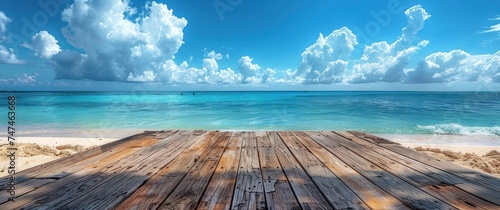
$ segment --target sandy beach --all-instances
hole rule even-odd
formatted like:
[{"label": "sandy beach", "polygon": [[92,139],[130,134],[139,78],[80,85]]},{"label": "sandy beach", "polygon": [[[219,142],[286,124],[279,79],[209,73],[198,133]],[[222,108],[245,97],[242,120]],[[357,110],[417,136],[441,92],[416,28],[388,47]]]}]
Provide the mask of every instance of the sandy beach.
[{"label": "sandy beach", "polygon": [[[384,134],[376,134],[379,136],[401,144],[401,145],[438,158],[469,168],[496,176],[500,178],[500,137],[494,136],[470,136],[448,135],[406,135]],[[79,152],[120,139],[133,134],[133,132],[113,131],[104,132],[106,137],[97,135],[83,138],[81,137],[68,137],[77,134],[73,131],[62,134],[60,132],[58,137],[48,137],[47,134],[41,137],[27,136],[29,137],[19,137],[17,147],[19,152],[18,155],[17,167],[22,170]],[[0,156],[0,176],[7,176],[7,156]],[[6,145],[0,145],[0,153],[6,154]]]}]

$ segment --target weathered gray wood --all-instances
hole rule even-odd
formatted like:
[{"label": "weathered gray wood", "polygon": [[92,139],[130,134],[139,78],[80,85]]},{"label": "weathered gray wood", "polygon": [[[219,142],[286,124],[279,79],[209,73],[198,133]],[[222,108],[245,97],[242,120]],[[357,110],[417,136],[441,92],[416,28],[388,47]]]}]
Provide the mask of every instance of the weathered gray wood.
[{"label": "weathered gray wood", "polygon": [[226,148],[221,158],[213,176],[200,202],[198,209],[203,210],[225,210],[230,209],[237,175],[239,166],[240,154],[242,142],[242,136],[240,131],[232,135]]},{"label": "weathered gray wood", "polygon": [[[21,197],[34,190],[35,190],[40,187],[49,183],[51,183],[57,180],[58,179],[37,179],[31,178],[19,184],[16,184],[15,187],[16,198],[16,202],[21,201],[20,197]],[[12,196],[6,191],[4,191],[0,193],[0,201],[11,202],[7,200]],[[28,201],[31,199],[25,199]],[[27,197],[29,196],[24,196]]]},{"label": "weathered gray wood", "polygon": [[425,186],[420,188],[438,198],[447,202],[455,207],[459,209],[486,209],[490,210],[495,209],[500,209],[500,206],[496,205],[484,200],[474,196],[454,186]]},{"label": "weathered gray wood", "polygon": [[240,166],[235,187],[232,204],[232,209],[266,209],[265,197],[264,192],[262,175],[260,169],[255,133],[251,132],[245,132],[243,135],[243,139],[240,162],[239,166]]},{"label": "weathered gray wood", "polygon": [[[418,152],[417,151],[393,144],[375,144],[379,146],[399,154],[426,164],[440,170],[444,173],[451,175],[458,179],[464,180],[463,183],[454,185],[461,189],[485,200],[500,205],[500,179],[478,172],[447,162],[426,155]],[[370,139],[366,139],[365,134],[357,132],[350,132],[359,138],[373,143]]]},{"label": "weathered gray wood", "polygon": [[401,203],[401,202],[372,183],[357,172],[323,147],[313,140],[308,136],[318,132],[291,132],[304,146],[308,150],[313,154],[331,171],[335,174],[352,190],[372,209],[409,209]]},{"label": "weathered gray wood", "polygon": [[303,209],[331,209],[333,208],[326,199],[301,166],[297,159],[294,157],[288,148],[283,142],[277,132],[268,132],[268,136],[272,146],[274,144],[274,149],[277,157],[289,181],[295,195],[299,203]]},{"label": "weathered gray wood", "polygon": [[369,207],[350,189],[334,174],[327,168],[311,153],[292,135],[288,132],[278,132],[281,138],[305,170],[309,176],[332,206],[337,209],[369,209]]},{"label": "weathered gray wood", "polygon": [[257,143],[258,147],[259,156],[262,173],[264,180],[264,188],[266,199],[268,209],[301,209],[296,199],[290,186],[287,178],[275,153],[274,146],[265,132],[256,132]]},{"label": "weathered gray wood", "polygon": [[338,143],[340,136],[311,135],[312,140],[313,139],[355,170],[369,180],[395,197],[408,207],[416,209],[454,209],[453,207],[442,201],[426,193],[420,189],[404,181],[398,177],[382,169],[344,147]]},{"label": "weathered gray wood", "polygon": [[209,150],[205,150],[193,167],[186,176],[170,195],[167,198],[159,208],[160,209],[196,209],[203,194],[213,174],[231,135],[231,133],[226,132],[221,134],[218,140],[213,144],[216,146]]}]

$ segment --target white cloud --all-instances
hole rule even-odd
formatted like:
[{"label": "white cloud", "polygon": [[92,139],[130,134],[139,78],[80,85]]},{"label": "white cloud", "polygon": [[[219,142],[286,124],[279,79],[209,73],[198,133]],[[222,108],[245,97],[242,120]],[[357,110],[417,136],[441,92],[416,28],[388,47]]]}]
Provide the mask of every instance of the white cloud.
[{"label": "white cloud", "polygon": [[17,58],[12,48],[9,48],[3,45],[1,45],[5,42],[10,42],[9,38],[4,35],[7,31],[7,26],[11,21],[11,19],[5,15],[4,11],[0,11],[0,59],[0,63],[13,64],[21,64],[25,62]]},{"label": "white cloud", "polygon": [[164,4],[153,2],[145,6],[143,13],[133,20],[130,16],[136,13],[137,9],[131,7],[129,0],[90,1],[82,0],[77,0],[62,12],[62,20],[68,24],[61,30],[68,43],[84,52],[84,55],[70,50],[64,50],[53,56],[56,78],[61,79],[86,79],[110,81],[172,81],[164,71],[171,71],[176,69],[163,69],[174,66],[169,64],[183,43],[183,30],[187,23],[187,19],[175,17],[172,11]]},{"label": "white cloud", "polygon": [[421,48],[426,46],[430,42],[426,40],[420,42],[416,45],[412,45],[413,41],[418,40],[417,34],[423,27],[426,20],[430,18],[430,16],[419,4],[406,10],[405,13],[408,19],[407,24],[402,30],[401,36],[393,43],[389,44],[385,41],[372,43],[371,45],[365,46],[360,62],[354,65],[351,74],[346,76],[346,81],[350,83],[361,83],[384,82],[401,82],[404,77],[404,71],[407,67],[410,57],[414,54]]},{"label": "white cloud", "polygon": [[23,43],[22,47],[23,46],[26,47],[35,51],[35,55],[39,56],[39,57],[48,59],[50,58],[61,51],[60,47],[57,43],[59,42],[53,36],[46,31],[40,31],[31,38],[31,43]]},{"label": "white cloud", "polygon": [[10,48],[8,49],[1,45],[0,46],[0,63],[13,64],[21,64],[25,62],[23,61],[18,59],[15,54],[13,50],[13,49]]},{"label": "white cloud", "polygon": [[240,74],[242,75],[242,83],[259,83],[261,79],[256,76],[261,68],[258,64],[254,64],[252,63],[253,59],[248,56],[242,56],[238,61]]},{"label": "white cloud", "polygon": [[[482,31],[483,33],[496,32],[500,32],[500,23],[495,24],[488,27],[490,28],[487,30]],[[490,19],[488,20],[495,21],[500,21],[500,16],[495,18]]]},{"label": "white cloud", "polygon": [[485,32],[500,32],[500,23],[498,24],[497,24],[490,26],[490,29],[488,30],[483,31]]},{"label": "white cloud", "polygon": [[262,77],[261,78],[261,83],[263,83],[274,82],[275,80],[276,71],[270,68],[267,68],[263,73]]},{"label": "white cloud", "polygon": [[306,84],[327,84],[338,83],[342,82],[342,77],[347,68],[348,62],[340,59],[335,61],[329,62],[324,70],[320,72],[320,71],[316,70],[312,71],[307,74],[306,80],[304,80],[305,85]]},{"label": "white cloud", "polygon": [[233,84],[241,80],[241,75],[236,73],[230,68],[224,69],[220,69],[217,60],[222,59],[222,54],[212,51],[204,56],[206,56],[202,61],[202,67],[200,68],[192,67],[185,61],[178,65],[172,60],[168,60],[162,64],[160,70],[155,72],[149,71],[139,75],[130,74],[128,77],[128,81],[142,82],[159,81],[158,78],[168,78],[168,80],[159,80],[163,82],[189,84],[196,83],[219,84],[217,83],[229,84]]},{"label": "white cloud", "polygon": [[0,82],[4,84],[5,85],[29,85],[34,83],[37,82],[36,77],[40,76],[39,75],[38,73],[33,73],[35,74],[27,75],[29,74],[24,74],[21,76],[17,76],[10,78],[0,79]]},{"label": "white cloud", "polygon": [[[78,50],[60,50],[56,40],[52,35],[42,31],[34,36],[30,45],[40,57],[51,58],[58,79],[83,79],[117,81],[143,82],[194,83],[219,84],[297,83],[310,84],[395,82],[421,83],[440,82],[473,81],[500,82],[500,51],[493,55],[474,56],[460,50],[432,54],[428,56],[414,68],[408,67],[411,57],[429,44],[429,40],[419,40],[418,33],[423,29],[425,21],[431,17],[422,6],[416,5],[406,10],[407,23],[401,31],[401,35],[393,42],[383,41],[375,42],[364,47],[361,58],[350,58],[354,48],[358,43],[356,35],[345,26],[326,35],[320,34],[317,40],[301,53],[301,62],[297,69],[278,73],[275,69],[262,67],[254,62],[250,56],[242,56],[238,61],[236,71],[230,68],[221,68],[219,64],[220,60],[229,59],[229,54],[223,54],[205,49],[201,67],[191,67],[186,60],[178,64],[174,61],[175,55],[183,43],[183,30],[189,22],[185,19],[174,16],[173,11],[168,9],[166,5],[154,2],[146,4],[143,9],[131,8],[129,0],[94,1],[81,0],[76,1],[62,13],[62,18],[67,24],[62,31],[66,41]],[[2,57],[15,55],[0,45],[0,63]]]},{"label": "white cloud", "polygon": [[212,50],[212,51],[207,54],[206,57],[214,58],[216,60],[221,60],[223,58],[222,54],[218,53],[216,53],[216,52]]},{"label": "white cloud", "polygon": [[341,29],[335,30],[327,36],[325,38],[321,33],[315,43],[305,49],[305,51],[301,54],[302,60],[297,70],[293,72],[288,72],[289,77],[293,80],[301,80],[305,83],[312,83],[330,80],[325,78],[319,80],[318,76],[323,75],[329,75],[329,73],[325,73],[325,71],[330,71],[331,62],[344,63],[349,59],[355,45],[357,45],[357,39],[353,32],[346,27],[342,27]]},{"label": "white cloud", "polygon": [[406,10],[404,14],[408,17],[407,25],[402,29],[402,32],[401,41],[406,42],[411,42],[417,39],[418,39],[417,35],[420,30],[424,27],[424,22],[429,19],[431,15],[427,13],[425,9],[420,5],[416,5]]},{"label": "white cloud", "polygon": [[440,52],[431,54],[418,64],[414,71],[409,72],[408,75],[407,82],[412,83],[435,83],[458,82],[472,82],[476,81],[489,82],[500,82],[500,51],[492,55],[473,56],[461,50],[454,50],[449,52]]},{"label": "white cloud", "polygon": [[7,17],[3,11],[0,11],[0,33],[5,33],[7,30],[7,24],[11,22],[11,19]]}]

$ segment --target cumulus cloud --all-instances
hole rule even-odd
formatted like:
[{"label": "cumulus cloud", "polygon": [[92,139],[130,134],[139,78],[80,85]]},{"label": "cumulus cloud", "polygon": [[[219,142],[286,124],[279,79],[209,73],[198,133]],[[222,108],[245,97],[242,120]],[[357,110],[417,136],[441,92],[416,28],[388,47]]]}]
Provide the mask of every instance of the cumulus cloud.
[{"label": "cumulus cloud", "polygon": [[425,9],[420,5],[416,5],[406,10],[404,14],[408,17],[407,25],[402,29],[402,33],[401,40],[403,42],[410,42],[410,43],[418,38],[417,34],[424,26],[424,22],[429,19],[431,15],[427,13]]},{"label": "cumulus cloud", "polygon": [[404,71],[409,62],[410,56],[414,54],[423,47],[425,47],[430,42],[426,40],[420,42],[416,45],[412,45],[415,40],[418,40],[417,34],[423,27],[426,20],[430,18],[430,16],[421,5],[416,5],[406,10],[405,13],[408,19],[407,25],[402,30],[401,36],[394,42],[390,44],[385,41],[373,43],[365,47],[359,63],[354,65],[351,74],[346,76],[346,81],[352,83],[390,82],[401,82],[405,75]]},{"label": "cumulus cloud", "polygon": [[254,64],[252,63],[253,59],[248,56],[242,56],[238,61],[240,74],[242,75],[242,83],[257,83],[259,82],[259,78],[257,78],[257,74],[258,74],[261,68],[258,64]]},{"label": "cumulus cloud", "polygon": [[[380,41],[364,46],[361,57],[352,59],[353,50],[358,43],[357,37],[349,28],[343,27],[327,35],[319,34],[318,39],[301,53],[301,61],[296,70],[287,70],[278,74],[275,69],[261,67],[249,56],[243,56],[237,61],[235,70],[228,68],[220,68],[219,61],[230,58],[229,54],[223,54],[205,49],[201,67],[190,66],[186,60],[177,64],[174,60],[177,52],[183,44],[183,31],[189,21],[178,17],[164,4],[152,2],[139,9],[131,6],[129,0],[111,0],[107,1],[87,0],[75,0],[73,4],[64,10],[61,16],[66,25],[61,31],[66,41],[77,50],[61,49],[56,39],[46,31],[39,32],[25,46],[34,50],[36,55],[51,60],[57,79],[86,79],[107,81],[149,82],[227,84],[290,83],[317,84],[350,83],[395,82],[417,83],[471,81],[500,82],[500,51],[492,55],[472,55],[460,50],[435,53],[428,56],[415,67],[408,67],[411,57],[429,44],[429,40],[420,40],[418,35],[431,15],[419,4],[404,11],[408,21],[401,31],[401,35],[394,42]],[[17,59],[12,51],[0,45],[0,62],[13,61]],[[10,20],[0,12],[0,35]]]},{"label": "cumulus cloud", "polygon": [[500,51],[492,55],[473,56],[461,50],[455,50],[448,52],[440,52],[431,54],[418,64],[414,71],[409,72],[407,82],[412,83],[433,83],[456,82],[472,82],[476,81],[489,82],[500,82]]},{"label": "cumulus cloud", "polygon": [[202,67],[200,68],[192,67],[185,61],[178,65],[172,60],[168,60],[163,63],[159,71],[153,72],[147,72],[141,75],[135,77],[129,76],[128,80],[131,81],[141,82],[156,81],[155,78],[169,78],[163,82],[190,84],[188,83],[198,83],[215,84],[220,83],[227,84],[231,84],[235,83],[241,79],[241,75],[236,73],[230,68],[220,69],[217,61],[223,59],[222,54],[212,51],[205,54],[206,57],[202,61]]},{"label": "cumulus cloud", "polygon": [[357,39],[353,32],[346,27],[342,27],[341,29],[335,30],[325,37],[321,33],[315,43],[305,49],[305,51],[301,54],[302,60],[297,70],[293,72],[288,72],[289,78],[297,80],[301,80],[305,83],[315,83],[317,82],[322,83],[323,79],[318,78],[318,76],[330,74],[324,72],[329,70],[333,63],[346,63],[350,56],[353,50],[355,45],[357,45]]},{"label": "cumulus cloud", "polygon": [[55,37],[50,34],[46,31],[40,31],[31,38],[31,43],[23,43],[22,47],[23,46],[30,49],[34,50],[36,55],[42,58],[46,58],[46,59],[50,58],[61,51],[60,47],[57,43],[59,42],[55,39]]},{"label": "cumulus cloud", "polygon": [[137,15],[137,8],[131,8],[129,0],[112,0],[108,1],[86,0],[76,0],[73,4],[64,10],[61,16],[63,21],[67,23],[62,32],[67,42],[84,53],[70,50],[63,50],[51,58],[54,64],[57,79],[87,79],[109,81],[172,81],[165,72],[172,70],[164,67],[173,67],[169,64],[183,43],[183,30],[187,23],[186,19],[176,17],[171,9],[168,9],[167,5],[154,2],[146,4],[142,13]]},{"label": "cumulus cloud", "polygon": [[11,21],[11,19],[5,15],[4,11],[0,11],[0,63],[13,64],[21,64],[25,62],[17,58],[12,48],[8,48],[5,46],[1,44],[3,44],[10,41],[8,37],[4,36],[7,31],[7,26]]}]

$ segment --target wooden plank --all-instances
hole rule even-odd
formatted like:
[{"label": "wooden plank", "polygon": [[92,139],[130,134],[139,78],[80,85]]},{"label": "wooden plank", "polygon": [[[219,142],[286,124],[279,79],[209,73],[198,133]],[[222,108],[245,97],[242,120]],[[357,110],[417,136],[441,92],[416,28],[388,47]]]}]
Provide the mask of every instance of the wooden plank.
[{"label": "wooden plank", "polygon": [[264,183],[264,190],[268,209],[301,209],[299,204],[294,195],[290,185],[287,178],[275,153],[274,147],[265,132],[256,132],[257,143],[259,155],[260,164]]},{"label": "wooden plank", "polygon": [[352,190],[372,209],[409,209],[395,198],[378,187],[365,178],[360,174],[334,155],[311,139],[309,135],[317,134],[317,132],[295,132],[291,132],[304,146],[306,148],[314,155],[331,171],[335,174]]},{"label": "wooden plank", "polygon": [[143,185],[119,205],[115,209],[157,209],[168,196],[174,191],[177,186],[186,175],[190,171],[197,161],[202,155],[206,155],[206,151],[210,151],[221,133],[216,131],[206,133],[204,138],[194,143],[190,147],[180,154],[169,164],[165,167],[162,168]]},{"label": "wooden plank", "polygon": [[201,198],[213,174],[222,154],[226,147],[231,134],[228,132],[223,132],[218,138],[214,144],[216,146],[209,150],[205,150],[193,167],[186,176],[170,195],[167,198],[159,208],[160,209],[195,209],[198,205]]},{"label": "wooden plank", "polygon": [[[426,176],[431,177],[438,182],[432,181],[418,180],[415,175],[411,175],[408,179],[413,179],[414,182],[419,183],[420,186],[431,185],[454,185],[459,184],[464,182],[464,180],[450,174],[446,173],[436,168],[407,157],[386,149],[364,140],[358,138],[351,134],[347,132],[333,132],[336,135],[344,137],[340,139],[342,145],[353,145],[357,147],[352,149],[354,152],[365,155],[365,152],[369,152],[371,156],[370,156],[369,160],[376,160],[376,159],[380,162],[382,167],[387,166],[399,165],[408,167],[417,171]],[[377,158],[373,159],[372,156],[381,157],[389,160],[386,162]],[[322,132],[323,135],[332,135],[332,132],[326,132]],[[345,141],[341,140],[345,139]]]},{"label": "wooden plank", "polygon": [[113,208],[121,203],[133,193],[159,171],[168,165],[182,153],[204,138],[206,132],[190,131],[187,134],[173,140],[171,144],[155,145],[148,150],[144,151],[146,155],[141,154],[135,158],[140,160],[135,163],[129,160],[121,161],[117,163],[112,175],[103,180],[102,184],[90,190],[85,194],[74,200],[62,206],[68,209],[81,209],[85,208],[108,209]]},{"label": "wooden plank", "polygon": [[[63,166],[75,164],[80,161],[99,155],[103,153],[111,151],[119,147],[123,147],[123,145],[129,142],[134,142],[152,134],[153,132],[145,132],[143,133],[137,134],[123,139],[112,142],[81,152],[62,158],[39,165],[16,173],[16,183],[19,184],[42,173],[52,170],[60,170],[62,165]],[[0,179],[0,191],[4,190],[6,185],[9,181],[10,176],[5,176]],[[79,160],[76,163],[75,160]]]},{"label": "wooden plank", "polygon": [[[438,159],[398,145],[392,144],[373,144],[399,154],[436,168],[448,174],[464,181],[463,183],[454,185],[461,189],[483,199],[498,205],[500,205],[500,179],[462,167],[458,165],[443,161]],[[364,138],[364,134],[357,132],[349,132],[359,138],[373,143],[373,141]]]},{"label": "wooden plank", "polygon": [[[32,185],[38,188],[25,196],[21,196],[17,198],[15,203],[10,202],[0,206],[0,208],[10,209],[14,209],[31,203],[38,202],[42,203],[53,198],[57,198],[62,195],[66,195],[71,194],[71,190],[78,190],[76,189],[70,189],[71,184],[90,174],[98,176],[99,172],[111,164],[139,150],[144,146],[147,146],[158,142],[159,141],[150,137],[152,136],[146,136],[141,139],[137,139],[134,144],[130,145],[128,141],[123,143],[130,146],[121,150],[117,144],[114,148],[108,152],[103,153],[102,159],[94,160],[93,157],[85,160],[88,165],[79,165],[80,169],[69,176],[55,180],[57,182],[51,182],[45,186],[40,182],[36,182],[41,185]],[[54,189],[58,188],[61,186],[66,186],[65,190],[55,191]],[[66,167],[71,170],[72,165],[67,166],[63,165],[59,168],[64,168]],[[73,161],[78,164],[82,164],[77,160]],[[77,158],[81,156],[76,155],[71,157]],[[24,185],[23,181],[20,185]],[[92,160],[89,163],[88,160]]]},{"label": "wooden plank", "polygon": [[[434,166],[441,170],[444,170],[452,174],[457,175],[464,179],[468,181],[473,182],[481,186],[495,190],[500,192],[500,179],[486,174],[477,172],[473,170],[454,164],[449,164],[449,162],[442,161],[436,158],[431,157],[418,152],[414,150],[410,149],[394,144],[377,144],[377,145],[400,154],[419,161],[424,163],[428,165]],[[371,135],[365,133],[355,132],[349,132],[361,139],[367,140],[367,137],[376,138],[381,138],[379,137],[374,137]]]},{"label": "wooden plank", "polygon": [[262,175],[260,169],[255,133],[251,132],[244,132],[240,159],[239,170],[232,202],[232,209],[266,209],[266,205],[264,192]]},{"label": "wooden plank", "polygon": [[353,192],[345,184],[311,153],[292,135],[288,132],[278,132],[281,138],[311,178],[318,188],[329,202],[335,209],[369,209],[369,207]]},{"label": "wooden plank", "polygon": [[[48,184],[57,180],[58,179],[36,179],[32,178],[25,181],[19,184],[15,184],[16,200],[14,201],[18,202],[18,199],[24,195],[44,185]],[[12,196],[7,192],[4,192],[0,193],[0,201],[7,202],[11,202],[7,200]],[[4,209],[1,206],[0,204],[0,209]]]},{"label": "wooden plank", "polygon": [[[462,204],[467,203],[474,205],[481,205],[481,203],[487,203],[484,201],[477,203],[478,199],[472,195],[464,192],[454,186],[449,185],[443,185],[441,181],[434,183],[427,182],[423,184],[416,183],[415,180],[421,180],[416,176],[427,176],[428,173],[415,174],[411,169],[394,170],[394,168],[402,168],[393,166],[403,166],[406,164],[414,163],[413,167],[417,169],[419,165],[425,165],[419,170],[425,170],[424,167],[427,168],[431,167],[397,154],[395,155],[391,155],[392,151],[387,151],[384,153],[377,145],[369,149],[361,145],[364,144],[369,144],[366,142],[348,134],[344,134],[351,139],[350,140],[346,139],[342,136],[329,132],[321,132],[321,134],[335,138],[339,144],[349,149],[353,152],[360,156],[362,156],[374,164],[388,171],[402,179],[439,199],[444,201],[458,208],[463,208]],[[445,173],[438,171],[435,169],[428,175],[434,175],[434,177],[439,177],[439,175],[444,174],[443,177],[447,177]],[[462,192],[454,196],[447,196],[452,192]],[[378,155],[373,155],[377,151],[381,153]],[[382,157],[387,159],[385,162]],[[462,181],[458,180],[456,181],[460,183]],[[457,202],[458,198],[461,202]]]},{"label": "wooden plank", "polygon": [[207,210],[225,210],[230,209],[237,175],[239,166],[240,153],[242,142],[242,132],[235,132],[231,137],[225,151],[224,152],[212,178],[202,198],[198,209]]},{"label": "wooden plank", "polygon": [[415,209],[454,209],[453,207],[442,201],[430,195],[418,188],[404,181],[398,177],[373,164],[367,160],[342,146],[338,143],[338,139],[331,136],[315,135],[311,135],[311,138],[324,147],[329,151],[373,183],[395,197],[408,207]]},{"label": "wooden plank", "polygon": [[364,158],[376,166],[392,174],[414,186],[419,187],[424,186],[439,185],[444,183],[409,167],[404,164],[399,163],[398,158],[391,159],[386,157],[379,153],[375,152],[376,148],[368,149],[358,144],[348,140],[334,133],[330,132],[319,132],[310,135],[323,135],[331,139],[335,140],[335,143],[339,145],[344,147],[349,150],[353,153]]},{"label": "wooden plank", "polygon": [[486,209],[490,210],[495,209],[500,209],[500,206],[496,205],[484,200],[474,196],[454,186],[425,186],[421,188],[433,195],[440,198],[440,199],[444,200],[455,207],[459,209]]},{"label": "wooden plank", "polygon": [[[178,134],[170,136],[167,140],[162,141],[152,146],[139,150],[133,154],[129,155],[97,172],[91,173],[81,171],[86,175],[75,181],[64,186],[58,186],[58,193],[50,194],[48,198],[36,201],[33,205],[55,208],[68,208],[72,209],[79,208],[104,208],[108,205],[113,205],[120,201],[126,197],[144,182],[148,177],[156,172],[163,164],[167,164],[171,160],[179,153],[189,146],[185,144],[190,141],[191,137],[199,137],[200,133],[194,134],[190,132],[183,131]],[[161,164],[157,164],[158,160]],[[91,168],[87,170],[93,171]]]},{"label": "wooden plank", "polygon": [[313,209],[332,209],[332,207],[321,193],[320,191],[310,178],[294,156],[292,154],[288,148],[283,142],[277,132],[268,132],[268,135],[271,145],[275,145],[274,146],[275,153],[282,167],[284,172],[288,179],[292,189],[298,201],[302,208],[306,210]]}]

